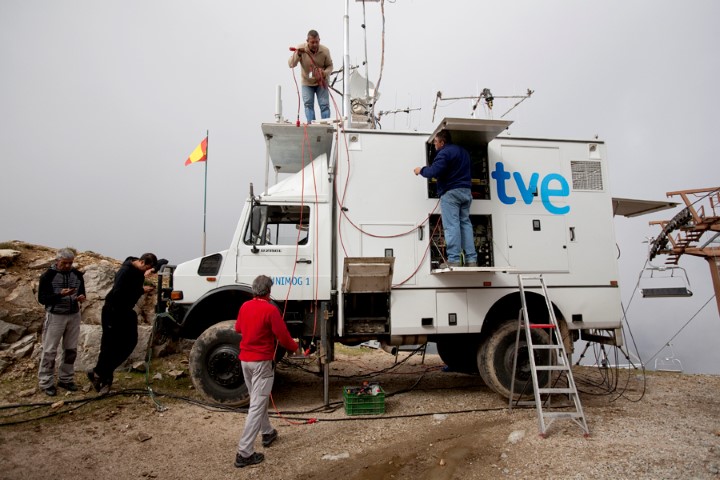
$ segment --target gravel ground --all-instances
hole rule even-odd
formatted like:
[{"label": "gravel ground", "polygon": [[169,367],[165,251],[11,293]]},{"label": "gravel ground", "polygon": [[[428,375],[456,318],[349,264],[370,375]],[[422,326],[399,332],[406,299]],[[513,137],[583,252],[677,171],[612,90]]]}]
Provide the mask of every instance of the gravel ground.
[{"label": "gravel ground", "polygon": [[[578,425],[562,419],[551,425],[545,439],[539,436],[535,409],[514,409],[509,413],[506,402],[483,384],[479,377],[442,371],[442,361],[435,355],[408,357],[401,352],[399,366],[395,366],[395,358],[381,351],[364,351],[360,354],[341,354],[333,365],[330,391],[333,411],[322,410],[322,379],[309,371],[316,367],[310,360],[279,366],[273,396],[274,424],[280,434],[278,441],[266,450],[257,441],[257,450],[266,453],[265,463],[239,470],[233,467],[234,451],[245,418],[242,412],[218,410],[161,395],[157,400],[168,409],[159,413],[149,396],[121,390],[135,385],[131,375],[118,374],[114,394],[76,409],[73,413],[0,428],[1,478],[6,479],[206,479],[336,479],[610,478],[615,479],[720,478],[720,376],[649,372],[646,376],[635,370],[607,371],[586,367],[574,369],[591,434],[587,439]],[[347,416],[342,404],[342,386],[359,384],[356,375],[390,369],[370,379],[379,381],[386,393],[384,414],[363,417]],[[4,384],[0,396],[6,404],[47,401],[41,394],[21,399]],[[1,411],[3,423],[27,417],[28,412],[5,408]],[[198,399],[186,381],[179,381],[174,391]],[[61,399],[96,399],[95,394],[79,391]],[[53,412],[49,406],[40,406],[33,414]],[[618,386],[609,394],[605,378]]]}]

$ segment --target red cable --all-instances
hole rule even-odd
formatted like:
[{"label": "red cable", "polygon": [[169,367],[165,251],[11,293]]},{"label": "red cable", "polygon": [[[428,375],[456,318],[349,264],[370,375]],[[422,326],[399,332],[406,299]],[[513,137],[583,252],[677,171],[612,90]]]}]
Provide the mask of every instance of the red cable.
[{"label": "red cable", "polygon": [[[322,88],[329,89],[326,76],[323,69],[319,68],[315,62],[314,56],[306,51],[306,52],[312,63],[314,72],[321,71],[324,73],[321,75],[315,75],[318,85]],[[300,96],[298,92],[298,113],[296,125],[299,126],[300,124],[299,116],[300,108]],[[299,91],[295,74],[294,67],[293,70],[293,77],[295,81],[296,87],[296,91]],[[297,51],[297,47],[289,47],[289,51],[295,52]],[[333,99],[336,111],[336,120],[337,118],[337,105]],[[301,60],[300,58],[298,63],[302,66]],[[301,54],[297,55],[300,57]]]},{"label": "red cable", "polygon": [[317,418],[310,418],[302,422],[293,421],[288,419],[284,417],[275,404],[274,399],[271,392],[269,397],[275,411],[278,417],[287,423],[291,425],[298,426],[315,423],[318,421]]},{"label": "red cable", "polygon": [[[296,126],[299,127],[300,125],[300,111],[301,99],[300,90],[297,81],[294,68],[293,67],[292,71],[294,83],[295,83],[296,91],[298,99],[297,115]],[[290,51],[295,51],[296,49],[297,48],[291,47],[290,46]]]},{"label": "red cable", "polygon": [[[407,282],[413,277],[415,276],[421,267],[430,250],[432,237],[438,229],[440,222],[437,222],[433,230],[430,235],[428,240],[428,244],[423,255],[414,271],[405,279],[398,283],[390,286],[395,287],[401,286]],[[437,204],[433,211],[434,212],[439,203],[439,199]],[[428,221],[432,212],[428,216]]]},{"label": "red cable", "polygon": [[[314,218],[315,222],[315,250],[314,254],[315,260],[314,274],[315,272],[314,280],[315,286],[313,294],[313,309],[314,319],[313,330],[311,338],[311,343],[315,340],[315,336],[317,331],[317,316],[318,308],[317,308],[319,293],[319,288],[318,284],[319,272],[319,221],[317,209],[318,202],[317,181],[314,166],[312,170],[316,209]],[[313,158],[311,144],[306,126],[304,131],[303,148],[303,161],[304,159],[304,146],[307,143],[310,154],[310,158]],[[301,196],[303,203],[304,201],[304,180]]]},{"label": "red cable", "polygon": [[[347,258],[348,253],[343,241],[341,224],[343,217],[357,230],[362,234],[377,238],[395,238],[410,234],[426,223],[437,208],[439,204],[439,199],[433,209],[424,220],[415,227],[405,232],[391,235],[376,235],[365,231],[351,220],[344,208],[344,202],[349,183],[350,169],[350,160],[349,149],[345,133],[343,130],[343,137],[346,153],[347,169],[343,191],[341,198],[337,189],[337,184],[335,180],[333,183],[335,192],[335,196],[341,215],[338,225],[338,233],[344,254]],[[398,286],[404,284],[418,272],[423,262],[426,257],[430,247],[429,243],[419,264],[410,276],[399,283],[395,285]],[[338,166],[336,172],[335,179],[337,179]]]}]

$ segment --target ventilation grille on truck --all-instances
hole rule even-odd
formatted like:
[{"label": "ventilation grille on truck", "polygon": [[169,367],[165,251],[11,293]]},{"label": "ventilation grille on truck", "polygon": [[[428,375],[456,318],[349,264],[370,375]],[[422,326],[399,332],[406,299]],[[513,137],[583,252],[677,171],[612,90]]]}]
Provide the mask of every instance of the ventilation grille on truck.
[{"label": "ventilation grille on truck", "polygon": [[595,161],[571,161],[572,182],[574,190],[579,190],[602,191],[603,187],[601,166],[601,162]]}]

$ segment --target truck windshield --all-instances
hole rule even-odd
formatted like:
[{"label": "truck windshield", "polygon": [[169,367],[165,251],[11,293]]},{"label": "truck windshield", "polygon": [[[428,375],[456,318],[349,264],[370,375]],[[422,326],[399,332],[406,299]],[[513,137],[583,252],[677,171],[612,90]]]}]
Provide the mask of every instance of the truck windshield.
[{"label": "truck windshield", "polygon": [[244,243],[248,245],[305,245],[308,240],[308,230],[310,210],[308,206],[296,206],[290,205],[276,206],[260,205],[254,207],[244,237]]}]

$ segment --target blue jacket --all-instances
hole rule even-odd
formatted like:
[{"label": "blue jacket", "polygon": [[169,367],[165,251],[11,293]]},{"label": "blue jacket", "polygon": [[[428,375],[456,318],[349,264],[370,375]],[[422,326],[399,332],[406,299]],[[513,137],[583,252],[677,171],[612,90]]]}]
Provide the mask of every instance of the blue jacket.
[{"label": "blue jacket", "polygon": [[430,166],[423,167],[419,174],[426,178],[437,178],[437,190],[438,196],[442,196],[447,191],[459,188],[471,188],[472,179],[471,176],[471,163],[469,153],[463,148],[454,144],[446,144],[437,153],[433,162]]}]

